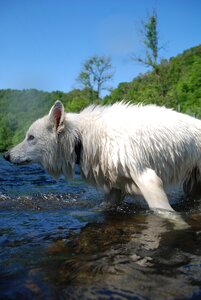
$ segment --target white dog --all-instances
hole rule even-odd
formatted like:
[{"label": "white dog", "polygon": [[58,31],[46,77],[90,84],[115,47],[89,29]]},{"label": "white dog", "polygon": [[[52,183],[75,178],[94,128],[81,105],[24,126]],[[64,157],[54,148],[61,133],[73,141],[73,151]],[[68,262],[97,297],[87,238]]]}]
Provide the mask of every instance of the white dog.
[{"label": "white dog", "polygon": [[102,106],[90,106],[78,114],[72,113],[65,114],[63,104],[57,100],[48,115],[34,122],[27,132],[25,140],[4,155],[4,158],[15,164],[39,163],[52,175],[56,178],[63,174],[67,179],[73,176],[75,162],[79,163],[83,178],[90,184],[103,188],[111,202],[119,202],[125,194],[142,194],[151,209],[159,209],[173,211],[164,189],[173,184],[179,183],[183,185],[186,192],[190,192],[191,188],[200,181],[201,173],[201,121],[192,117],[182,114],[166,108],[153,105],[134,105],[119,103],[106,107]]}]

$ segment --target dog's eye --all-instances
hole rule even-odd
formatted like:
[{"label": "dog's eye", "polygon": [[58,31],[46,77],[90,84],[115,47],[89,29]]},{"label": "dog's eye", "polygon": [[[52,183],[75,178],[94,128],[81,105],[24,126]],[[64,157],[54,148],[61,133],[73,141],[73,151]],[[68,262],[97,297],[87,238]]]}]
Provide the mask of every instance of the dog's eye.
[{"label": "dog's eye", "polygon": [[32,141],[35,137],[33,135],[29,135],[27,139],[28,141]]}]

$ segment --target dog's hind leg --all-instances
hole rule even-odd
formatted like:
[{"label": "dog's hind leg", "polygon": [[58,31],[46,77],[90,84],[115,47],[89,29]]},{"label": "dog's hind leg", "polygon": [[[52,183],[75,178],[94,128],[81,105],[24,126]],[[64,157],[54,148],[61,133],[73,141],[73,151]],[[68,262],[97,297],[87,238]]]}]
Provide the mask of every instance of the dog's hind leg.
[{"label": "dog's hind leg", "polygon": [[150,169],[146,169],[137,179],[136,182],[138,186],[150,209],[154,210],[161,209],[170,211],[174,211],[172,207],[170,205],[166,194],[163,188],[163,184],[162,181],[157,175],[154,170]]},{"label": "dog's hind leg", "polygon": [[183,190],[187,198],[190,199],[196,200],[201,199],[201,164],[199,164],[199,165],[192,169],[192,170],[187,176],[183,184]]},{"label": "dog's hind leg", "polygon": [[189,226],[178,213],[176,213],[170,205],[166,194],[163,188],[163,184],[162,181],[157,175],[154,170],[150,169],[146,169],[146,171],[141,174],[136,181],[141,192],[146,201],[147,201],[149,208],[159,214],[160,214],[161,217],[165,218],[174,224],[174,228],[177,229],[185,229],[189,227]]}]

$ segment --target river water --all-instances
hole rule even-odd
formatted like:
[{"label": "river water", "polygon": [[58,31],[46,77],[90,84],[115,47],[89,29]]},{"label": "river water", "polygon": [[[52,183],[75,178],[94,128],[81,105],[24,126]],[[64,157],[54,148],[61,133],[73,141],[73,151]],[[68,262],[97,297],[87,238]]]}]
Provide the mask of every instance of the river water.
[{"label": "river water", "polygon": [[201,299],[201,206],[199,201],[186,201],[181,193],[175,192],[170,195],[175,207],[190,226],[188,229],[175,230],[172,223],[150,212],[139,200],[136,205],[130,198],[116,210],[103,210],[100,205],[104,196],[99,192],[83,183],[77,169],[74,181],[66,183],[63,178],[56,182],[52,179],[38,166],[13,166],[6,162],[0,157],[0,299],[146,299]]}]

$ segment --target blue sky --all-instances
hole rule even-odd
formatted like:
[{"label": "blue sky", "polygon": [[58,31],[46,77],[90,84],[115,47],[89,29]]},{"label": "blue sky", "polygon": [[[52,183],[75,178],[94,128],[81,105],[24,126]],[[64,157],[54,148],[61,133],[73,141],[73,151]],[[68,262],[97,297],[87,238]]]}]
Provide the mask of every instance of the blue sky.
[{"label": "blue sky", "polygon": [[130,60],[130,53],[140,54],[142,50],[142,39],[140,33],[141,21],[145,19],[154,6],[158,15],[160,39],[160,44],[166,44],[166,50],[161,52],[161,56],[167,58],[182,53],[185,49],[201,44],[201,0],[195,0],[87,0],[0,0],[0,35],[1,39],[0,50],[0,89],[11,88],[19,89],[34,88],[47,91],[58,90],[66,92],[77,87],[76,79],[81,69],[82,63],[92,55],[105,55],[111,57],[114,69],[114,78],[110,85],[115,88],[120,82],[131,80],[139,74],[145,72],[144,67]]}]

